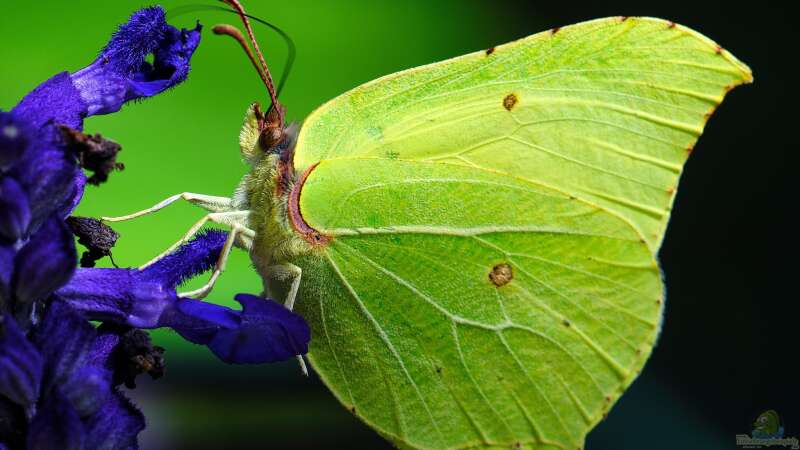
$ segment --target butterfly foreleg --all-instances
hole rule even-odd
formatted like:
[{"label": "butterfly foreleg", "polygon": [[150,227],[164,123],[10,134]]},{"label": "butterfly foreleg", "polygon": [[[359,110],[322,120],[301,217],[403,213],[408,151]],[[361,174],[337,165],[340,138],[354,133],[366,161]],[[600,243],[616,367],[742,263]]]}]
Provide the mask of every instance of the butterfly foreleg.
[{"label": "butterfly foreleg", "polygon": [[216,263],[215,268],[208,282],[203,286],[195,290],[178,294],[181,297],[189,297],[201,299],[207,296],[211,291],[218,278],[226,268],[226,264],[231,251],[237,241],[241,242],[243,237],[247,239],[251,242],[255,235],[254,231],[247,228],[237,223],[234,223]]},{"label": "butterfly foreleg", "polygon": [[[189,241],[206,223],[210,222],[233,227],[238,225],[247,230],[247,234],[254,236],[254,232],[247,227],[250,211],[232,211],[230,212],[209,213],[193,225],[185,235],[166,250],[140,267],[140,270],[144,269],[165,257],[167,255],[171,253],[181,245]],[[239,240],[244,244],[248,242],[252,242],[252,237]],[[234,235],[234,243],[236,243],[236,235]]]},{"label": "butterfly foreleg", "polygon": [[127,215],[115,217],[102,217],[102,221],[113,222],[119,222],[129,220],[156,212],[168,206],[178,200],[183,199],[190,203],[198,206],[210,212],[230,212],[233,210],[232,199],[225,197],[203,195],[194,193],[186,192],[174,195],[164,200],[149,208]]}]

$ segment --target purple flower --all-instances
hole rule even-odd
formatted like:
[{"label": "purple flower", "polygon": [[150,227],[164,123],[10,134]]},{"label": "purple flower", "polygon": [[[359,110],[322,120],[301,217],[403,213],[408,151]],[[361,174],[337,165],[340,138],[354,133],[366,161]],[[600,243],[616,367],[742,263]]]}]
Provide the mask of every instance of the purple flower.
[{"label": "purple flower", "polygon": [[132,269],[79,269],[68,284],[55,294],[92,320],[111,322],[139,328],[171,327],[190,342],[207,346],[222,360],[229,363],[258,363],[282,361],[307,352],[311,332],[302,318],[274,301],[240,293],[235,298],[244,308],[240,311],[197,300],[178,297],[175,289],[178,284],[213,267],[226,240],[226,233],[214,230],[209,230],[177,251],[144,270]]},{"label": "purple flower", "polygon": [[0,316],[0,397],[4,397],[19,406],[26,412],[32,411],[39,394],[39,390],[43,361],[33,344],[29,342],[13,320]]},{"label": "purple flower", "polygon": [[[124,352],[124,336],[93,327],[84,317],[63,302],[53,300],[41,324],[33,334],[32,339],[45,362],[42,372],[42,377],[40,409],[31,421],[27,438],[28,448],[56,449],[67,448],[97,448],[124,449],[136,446],[136,436],[145,427],[144,417],[124,396],[119,389],[116,372],[122,369],[115,363],[120,357],[117,353]],[[66,442],[75,447],[67,447]]]},{"label": "purple flower", "polygon": [[39,127],[33,126],[29,121],[12,113],[0,113],[0,161],[4,161],[0,169],[0,225],[0,238],[7,242],[24,241],[36,233],[38,229],[53,213],[62,219],[69,215],[82,194],[84,177],[76,160],[61,144],[58,130],[54,126],[46,125]]},{"label": "purple flower", "polygon": [[[106,114],[118,111],[125,102],[139,98],[153,96],[183,81],[189,73],[189,60],[199,43],[201,26],[198,24],[194,30],[178,30],[166,24],[164,11],[159,7],[151,7],[140,10],[133,15],[127,24],[123,25],[91,65],[71,75],[71,79],[77,89],[89,115]],[[152,64],[145,61],[148,54],[153,54],[154,60]]]},{"label": "purple flower", "polygon": [[6,156],[3,170],[0,174],[0,254],[0,313],[13,315],[25,331],[36,321],[36,305],[69,280],[75,269],[76,260],[73,239],[63,220],[70,208],[71,197],[74,193],[74,174],[80,172],[76,162],[60,148],[48,144],[42,145],[30,124],[8,113],[0,113],[0,133],[3,137],[0,149]]},{"label": "purple flower", "polygon": [[[159,7],[151,7],[135,12],[126,24],[122,25],[92,64],[72,74],[65,72],[59,73],[38,87],[24,98],[11,112],[26,120],[38,129],[48,123],[62,124],[74,129],[81,130],[83,117],[117,112],[125,102],[155,95],[182,82],[188,76],[190,59],[200,41],[201,25],[197,25],[194,30],[178,30],[166,23],[164,11]],[[153,65],[146,61],[148,54],[153,54]]]},{"label": "purple flower", "polygon": [[[178,30],[166,23],[163,10],[159,7],[150,7],[134,13],[127,24],[123,24],[92,64],[73,74],[62,72],[47,80],[22,99],[10,112],[17,123],[9,128],[2,124],[2,147],[9,145],[9,154],[20,151],[19,147],[28,144],[30,156],[24,160],[28,163],[17,166],[15,178],[23,181],[32,199],[42,210],[55,204],[66,218],[80,200],[86,180],[71,152],[64,150],[65,143],[61,126],[81,131],[84,117],[118,111],[125,102],[155,95],[183,81],[189,72],[191,58],[200,41],[200,24],[193,30]],[[32,222],[33,227],[42,222],[34,210]],[[151,52],[154,56],[153,65],[145,60]],[[0,169],[5,165],[6,155],[0,157]]]},{"label": "purple flower", "polygon": [[[145,426],[144,418],[122,393],[119,386],[135,387],[135,377],[145,372],[155,379],[164,372],[163,348],[153,346],[143,328],[170,327],[191,342],[207,346],[228,363],[256,363],[282,360],[307,352],[309,330],[303,319],[271,300],[240,294],[235,298],[244,306],[241,311],[177,296],[176,285],[213,267],[225,239],[225,233],[210,231],[143,272],[135,269],[76,269],[77,259],[73,236],[65,221],[81,200],[87,179],[81,168],[96,171],[89,182],[100,183],[118,166],[113,160],[120,146],[101,137],[82,134],[84,117],[115,112],[127,101],[153,96],[183,81],[188,75],[190,59],[200,40],[200,25],[193,30],[178,30],[166,24],[163,10],[157,7],[140,10],[117,32],[91,65],[75,73],[58,73],[28,94],[10,113],[0,112],[0,449],[137,449],[137,435]],[[107,256],[117,236],[111,229],[102,236],[82,236],[91,247],[88,261]],[[93,221],[71,220],[72,227],[83,233],[92,233]],[[145,60],[152,53],[153,64]],[[90,320],[103,322],[95,327]]]},{"label": "purple flower", "polygon": [[[90,246],[87,262],[108,255],[118,235],[89,219],[65,221],[80,201],[87,181],[81,168],[96,172],[88,181],[95,184],[105,181],[109,172],[119,167],[113,159],[120,146],[99,136],[82,134],[84,117],[117,111],[127,101],[152,96],[182,82],[188,74],[190,59],[200,40],[200,25],[193,30],[178,30],[165,23],[163,11],[157,7],[140,10],[121,28],[91,65],[73,74],[59,73],[28,94],[10,113],[0,113],[0,361],[0,449],[136,449],[138,434],[144,427],[144,417],[123,395],[119,386],[135,387],[135,378],[145,372],[155,379],[164,373],[163,348],[153,346],[143,328],[170,327],[191,342],[209,347],[221,360],[231,363],[257,363],[284,360],[307,351],[310,333],[305,321],[276,302],[245,294],[236,295],[241,311],[178,296],[175,286],[213,267],[227,234],[211,230],[145,270],[127,269],[76,269],[76,252],[70,229],[79,231],[82,243]],[[153,54],[153,64],[146,62],[147,54]],[[91,320],[103,322],[97,328]]]}]

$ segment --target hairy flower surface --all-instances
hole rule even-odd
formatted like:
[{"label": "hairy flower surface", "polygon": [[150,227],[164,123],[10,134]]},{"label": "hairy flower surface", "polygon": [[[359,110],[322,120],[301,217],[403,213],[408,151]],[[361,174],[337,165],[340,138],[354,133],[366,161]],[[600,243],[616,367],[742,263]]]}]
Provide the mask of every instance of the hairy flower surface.
[{"label": "hairy flower surface", "polygon": [[239,294],[235,298],[243,307],[241,311],[189,298],[179,298],[175,287],[182,282],[213,267],[223,247],[227,233],[210,229],[177,251],[145,269],[79,269],[68,284],[55,293],[91,320],[105,321],[140,328],[170,327],[191,342],[207,346],[223,361],[231,363],[258,363],[282,361],[307,352],[310,338],[310,329],[302,318],[274,301],[246,294]]},{"label": "hairy flower surface", "polygon": [[164,373],[164,349],[153,345],[143,329],[169,326],[190,342],[206,346],[227,363],[258,363],[284,360],[306,352],[311,335],[304,320],[274,301],[244,294],[237,295],[242,311],[177,296],[175,286],[213,267],[224,243],[227,233],[211,230],[145,270],[131,269],[78,269],[73,229],[89,248],[83,264],[91,267],[95,260],[108,255],[118,236],[109,228],[90,219],[68,218],[83,197],[87,178],[83,170],[96,171],[88,181],[99,185],[118,165],[114,160],[120,146],[101,137],[82,134],[84,117],[118,111],[126,102],[156,95],[187,79],[191,58],[200,41],[200,24],[192,30],[179,30],[167,24],[160,6],[140,10],[122,25],[92,64],[74,73],[60,72],[30,92],[9,112],[0,112],[0,450],[35,449],[138,449],[137,435],[145,426],[144,416],[124,395],[120,386],[134,387],[136,375],[147,373],[155,379]]}]

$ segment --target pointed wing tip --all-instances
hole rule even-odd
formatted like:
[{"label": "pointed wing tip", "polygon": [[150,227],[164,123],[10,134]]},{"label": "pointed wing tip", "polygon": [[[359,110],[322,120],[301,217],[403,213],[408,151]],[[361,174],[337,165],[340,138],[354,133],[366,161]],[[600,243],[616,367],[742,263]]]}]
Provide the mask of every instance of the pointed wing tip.
[{"label": "pointed wing tip", "polygon": [[710,50],[724,58],[730,64],[739,72],[740,78],[739,82],[733,85],[728,91],[739,85],[745,84],[749,84],[753,82],[753,76],[752,71],[748,65],[744,63],[726,49],[710,38],[688,26],[681,25],[671,21],[655,18],[647,18],[645,19],[662,22],[669,28],[674,28],[690,35],[708,45]]},{"label": "pointed wing tip", "polygon": [[738,72],[740,77],[737,83],[733,84],[728,91],[732,90],[733,88],[742,85],[754,83],[754,78],[752,70],[749,66],[741,61],[728,51],[717,45],[717,53],[721,54]]},{"label": "pointed wing tip", "polygon": [[745,64],[738,61],[739,62],[742,75],[743,75],[740,85],[745,84],[751,84],[754,82],[754,78],[751,68]]},{"label": "pointed wing tip", "polygon": [[744,63],[723,47],[708,37],[692,28],[667,19],[649,16],[612,16],[578,23],[558,28],[562,29],[584,24],[590,22],[611,23],[623,23],[648,22],[654,24],[663,25],[665,30],[676,30],[689,35],[699,40],[707,45],[711,51],[721,56],[737,70],[741,76],[739,82],[729,88],[728,91],[737,86],[744,84],[750,84],[754,81],[752,71],[748,65]]}]

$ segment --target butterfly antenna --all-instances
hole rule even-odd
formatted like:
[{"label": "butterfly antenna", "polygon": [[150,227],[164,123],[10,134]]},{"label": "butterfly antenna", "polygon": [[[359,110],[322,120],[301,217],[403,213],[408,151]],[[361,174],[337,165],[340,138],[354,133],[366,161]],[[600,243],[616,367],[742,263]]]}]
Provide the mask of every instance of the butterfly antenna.
[{"label": "butterfly antenna", "polygon": [[292,38],[280,28],[257,17],[246,15],[247,17],[272,29],[280,35],[287,45],[288,55],[277,89],[276,94],[279,97],[285,85],[294,62],[296,54],[296,46]]},{"label": "butterfly antenna", "polygon": [[242,21],[256,55],[262,67],[272,104],[278,115],[280,124],[284,124],[283,112],[278,102],[276,90],[273,82],[272,77],[265,60],[256,40],[246,13],[244,9],[238,0],[219,0],[233,8],[237,11]]},{"label": "butterfly antenna", "polygon": [[[296,57],[296,46],[293,40],[287,33],[277,26],[258,17],[249,14],[245,14],[246,17],[269,28],[278,33],[287,45],[287,57],[276,91],[276,96],[279,98],[287,81]],[[171,19],[197,11],[217,11],[239,15],[237,11],[214,5],[201,5],[187,5],[181,6],[171,9],[167,12],[167,16]],[[258,69],[260,77],[262,73],[259,65]]]},{"label": "butterfly antenna", "polygon": [[262,70],[259,64],[256,60],[244,37],[238,29],[230,25],[224,24],[213,26],[213,32],[218,35],[227,35],[237,41],[247,55],[265,86],[269,89],[268,79]]}]

